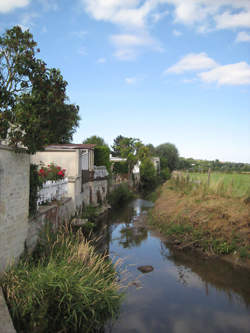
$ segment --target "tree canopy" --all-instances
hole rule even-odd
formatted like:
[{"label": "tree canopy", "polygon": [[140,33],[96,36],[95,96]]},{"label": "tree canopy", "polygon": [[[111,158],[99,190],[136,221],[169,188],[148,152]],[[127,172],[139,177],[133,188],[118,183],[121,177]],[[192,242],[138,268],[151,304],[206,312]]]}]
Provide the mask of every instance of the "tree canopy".
[{"label": "tree canopy", "polygon": [[172,171],[177,168],[179,159],[179,154],[177,149],[175,145],[171,143],[164,143],[156,147],[156,152],[159,157],[160,157],[161,167],[162,168],[168,167],[171,171]]},{"label": "tree canopy", "polygon": [[21,144],[27,147],[29,153],[34,153],[38,150],[42,150],[46,144],[63,143],[68,143],[72,138],[80,119],[78,113],[79,107],[73,104],[68,103],[68,98],[66,94],[66,89],[67,83],[63,78],[59,69],[52,68],[48,68],[45,62],[35,56],[40,50],[36,49],[37,43],[33,40],[33,36],[28,30],[23,32],[19,26],[16,26],[8,30],[0,37],[0,139],[7,139],[10,145],[16,147]]},{"label": "tree canopy", "polygon": [[83,144],[96,144],[98,146],[107,146],[108,148],[108,145],[102,137],[95,135],[93,135],[87,138],[83,141]]}]

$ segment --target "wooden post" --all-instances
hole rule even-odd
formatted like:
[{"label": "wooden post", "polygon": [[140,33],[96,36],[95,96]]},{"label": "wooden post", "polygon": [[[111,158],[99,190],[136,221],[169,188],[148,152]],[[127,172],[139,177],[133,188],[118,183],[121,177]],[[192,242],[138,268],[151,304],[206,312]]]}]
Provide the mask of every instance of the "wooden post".
[{"label": "wooden post", "polygon": [[209,167],[208,172],[208,187],[210,184],[210,179],[211,169]]}]

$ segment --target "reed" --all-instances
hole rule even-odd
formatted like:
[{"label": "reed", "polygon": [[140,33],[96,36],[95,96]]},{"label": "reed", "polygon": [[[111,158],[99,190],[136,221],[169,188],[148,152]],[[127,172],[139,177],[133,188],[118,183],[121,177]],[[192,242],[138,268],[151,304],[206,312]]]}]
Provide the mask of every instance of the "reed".
[{"label": "reed", "polygon": [[65,228],[56,235],[47,234],[40,246],[35,258],[25,257],[14,267],[4,274],[1,282],[17,332],[92,332],[101,328],[107,320],[117,316],[123,295],[121,282],[118,282],[118,275],[115,268],[119,263],[113,265],[107,256],[96,253],[91,243],[84,238],[81,232],[74,234],[69,229]]}]

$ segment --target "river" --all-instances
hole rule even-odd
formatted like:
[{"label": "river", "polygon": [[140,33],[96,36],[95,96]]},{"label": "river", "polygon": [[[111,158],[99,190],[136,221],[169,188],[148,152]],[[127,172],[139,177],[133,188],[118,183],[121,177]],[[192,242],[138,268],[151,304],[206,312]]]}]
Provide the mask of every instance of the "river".
[{"label": "river", "polygon": [[[123,258],[123,269],[125,266],[128,272],[123,274],[129,274],[128,281],[130,285],[127,290],[125,299],[122,305],[119,317],[114,323],[107,325],[105,329],[105,333],[140,332],[145,333],[149,332],[166,333],[215,333],[237,333],[250,332],[250,271],[234,267],[230,264],[219,259],[206,259],[189,252],[178,252],[172,249],[154,232],[142,226],[140,222],[141,218],[146,218],[148,209],[154,205],[150,202],[137,198],[121,210],[112,212],[102,221],[99,233],[102,237],[102,241],[99,246],[108,251],[112,259]],[[142,274],[137,268],[143,265],[149,265],[153,267],[153,271]]]}]

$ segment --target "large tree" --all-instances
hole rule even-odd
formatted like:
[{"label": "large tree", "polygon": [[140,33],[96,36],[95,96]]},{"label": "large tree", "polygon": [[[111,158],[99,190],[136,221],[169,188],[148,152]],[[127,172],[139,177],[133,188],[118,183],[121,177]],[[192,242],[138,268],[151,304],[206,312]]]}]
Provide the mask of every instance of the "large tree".
[{"label": "large tree", "polygon": [[7,139],[10,145],[16,147],[21,144],[27,147],[30,153],[34,153],[38,150],[43,149],[44,145],[55,143],[66,143],[71,140],[80,119],[78,115],[79,107],[69,103],[66,93],[67,82],[63,78],[59,70],[47,68],[46,63],[35,56],[40,50],[35,48],[37,45],[29,31],[24,31],[18,26],[16,26],[8,30],[0,37],[0,139]]},{"label": "large tree", "polygon": [[175,145],[170,143],[165,143],[156,147],[156,152],[160,158],[161,166],[161,168],[165,168],[167,167],[172,171],[177,168],[178,165],[179,155],[178,151]]}]

